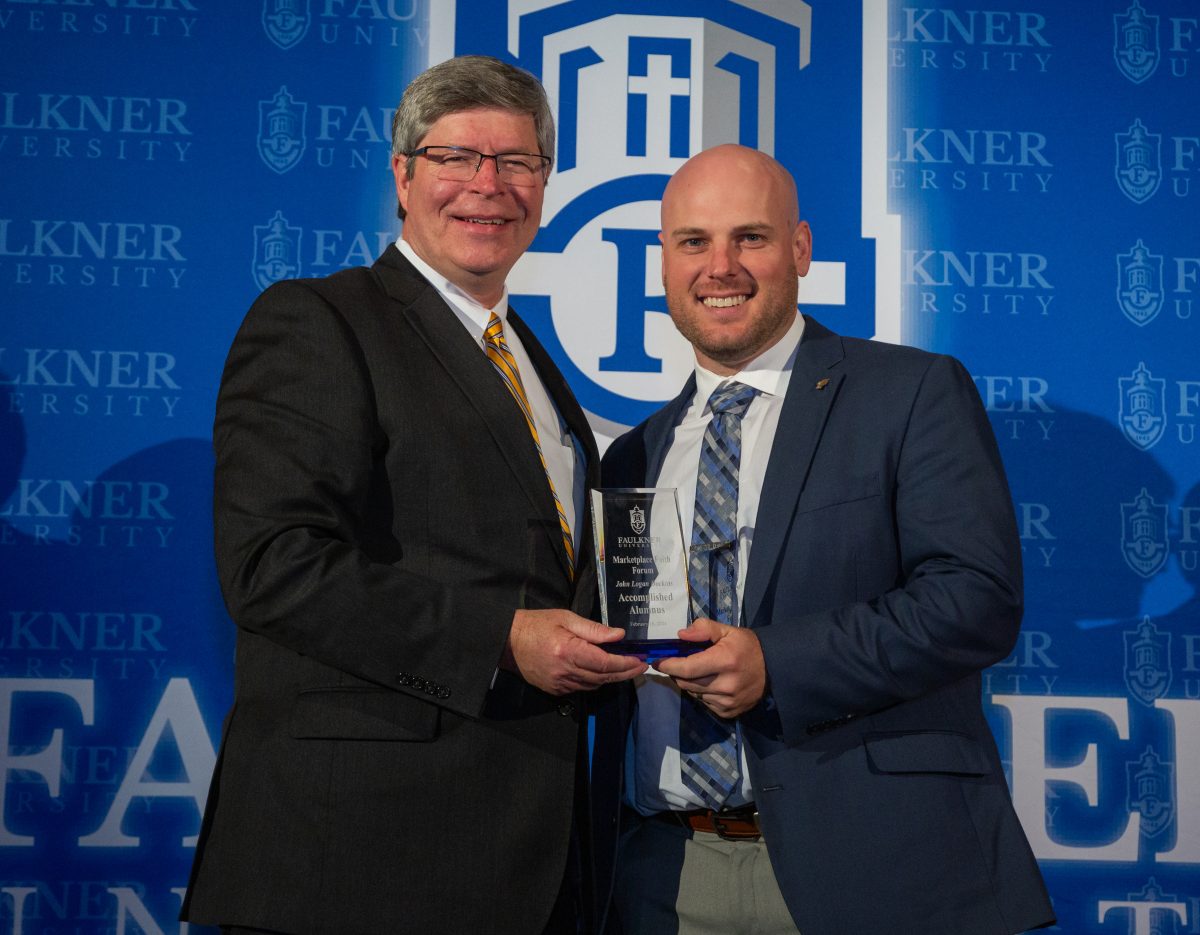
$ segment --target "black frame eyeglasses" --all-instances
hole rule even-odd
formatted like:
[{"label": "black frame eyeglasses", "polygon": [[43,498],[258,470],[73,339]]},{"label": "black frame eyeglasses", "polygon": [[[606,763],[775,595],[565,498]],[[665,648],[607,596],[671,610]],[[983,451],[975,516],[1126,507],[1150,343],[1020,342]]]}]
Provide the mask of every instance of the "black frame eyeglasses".
[{"label": "black frame eyeglasses", "polygon": [[485,159],[493,160],[499,178],[513,186],[533,186],[544,180],[552,162],[550,157],[537,154],[513,152],[486,154],[462,146],[423,146],[405,154],[409,157],[425,156],[432,166],[436,177],[444,180],[469,181],[477,174]]}]

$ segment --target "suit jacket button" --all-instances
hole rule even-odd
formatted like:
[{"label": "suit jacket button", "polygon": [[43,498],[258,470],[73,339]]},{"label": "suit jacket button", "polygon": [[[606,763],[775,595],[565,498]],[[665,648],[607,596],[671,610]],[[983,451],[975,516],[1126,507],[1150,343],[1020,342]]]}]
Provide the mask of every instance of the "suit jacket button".
[{"label": "suit jacket button", "polygon": [[557,706],[557,710],[560,715],[565,717],[573,714],[575,709],[574,704],[570,702],[565,702]]}]

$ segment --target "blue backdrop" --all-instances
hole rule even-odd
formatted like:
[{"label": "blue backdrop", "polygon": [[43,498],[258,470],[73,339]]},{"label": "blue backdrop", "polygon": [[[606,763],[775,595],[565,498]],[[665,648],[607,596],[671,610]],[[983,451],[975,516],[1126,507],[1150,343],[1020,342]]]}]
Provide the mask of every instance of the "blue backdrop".
[{"label": "blue backdrop", "polygon": [[1195,430],[1200,417],[1200,11],[1193,0],[998,1],[988,4],[813,0],[566,0],[0,0],[0,935],[186,931],[176,920],[231,686],[233,627],[223,610],[211,562],[211,418],[223,358],[246,307],[269,282],[370,262],[398,233],[388,163],[391,112],[406,82],[429,63],[463,51],[501,55],[540,75],[555,107],[561,137],[539,238],[511,278],[513,300],[553,351],[602,436],[610,437],[674,395],[690,366],[689,351],[670,326],[658,281],[657,202],[667,177],[690,153],[735,140],[770,151],[796,174],[817,257],[800,303],[833,329],[954,353],[973,372],[1005,455],[1025,549],[1028,614],[1016,652],[985,675],[985,700],[1018,807],[1066,933],[1200,933],[1200,466]]}]

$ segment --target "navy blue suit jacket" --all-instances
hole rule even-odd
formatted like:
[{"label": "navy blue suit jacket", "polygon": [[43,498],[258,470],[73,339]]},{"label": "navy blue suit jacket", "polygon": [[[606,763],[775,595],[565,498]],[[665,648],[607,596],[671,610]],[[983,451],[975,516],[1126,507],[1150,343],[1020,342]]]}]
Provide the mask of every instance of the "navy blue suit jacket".
[{"label": "navy blue suit jacket", "polygon": [[[786,902],[803,935],[879,932],[937,935],[1008,935],[1051,922],[1053,915],[1040,873],[1011,804],[997,749],[981,709],[979,672],[1011,652],[1022,616],[1021,554],[1010,497],[993,433],[970,377],[956,360],[910,348],[840,337],[808,317],[768,462],[743,595],[743,621],[760,639],[768,671],[768,696],[740,720],[763,835]],[[620,690],[599,710],[593,776],[600,894],[609,891],[619,809],[622,751],[634,694]],[[602,465],[605,486],[653,486],[676,425],[695,390],[692,379],[675,400],[613,444]]]}]

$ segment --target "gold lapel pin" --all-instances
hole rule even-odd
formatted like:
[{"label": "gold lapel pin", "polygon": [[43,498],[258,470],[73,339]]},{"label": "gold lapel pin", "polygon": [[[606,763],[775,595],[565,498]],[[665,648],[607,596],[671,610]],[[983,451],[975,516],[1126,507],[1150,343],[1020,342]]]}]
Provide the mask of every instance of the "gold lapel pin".
[{"label": "gold lapel pin", "polygon": [[815,386],[815,390],[822,390],[826,388],[830,381],[828,378],[823,378],[817,382]]}]

